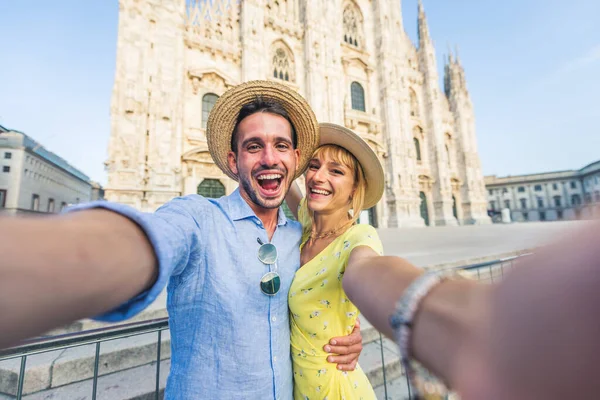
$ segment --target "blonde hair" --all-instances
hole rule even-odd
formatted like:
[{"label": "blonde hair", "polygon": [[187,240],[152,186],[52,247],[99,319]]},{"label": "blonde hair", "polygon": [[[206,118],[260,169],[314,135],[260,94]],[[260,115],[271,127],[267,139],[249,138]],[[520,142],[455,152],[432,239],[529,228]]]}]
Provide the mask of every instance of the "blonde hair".
[{"label": "blonde hair", "polygon": [[[344,231],[355,223],[358,219],[363,208],[367,185],[363,169],[359,162],[351,152],[339,146],[331,144],[327,144],[319,147],[313,154],[313,158],[317,158],[330,159],[346,167],[352,171],[354,179],[354,193],[351,200],[352,217],[345,226]],[[308,210],[312,225],[304,227],[305,233],[311,233],[314,226],[314,215],[312,211]]]}]

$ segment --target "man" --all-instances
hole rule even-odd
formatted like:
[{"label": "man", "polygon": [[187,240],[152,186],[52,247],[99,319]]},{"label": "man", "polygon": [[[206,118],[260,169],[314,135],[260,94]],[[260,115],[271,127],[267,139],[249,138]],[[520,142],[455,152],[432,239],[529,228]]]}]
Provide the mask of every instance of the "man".
[{"label": "man", "polygon": [[[3,330],[0,340],[0,348],[21,337],[33,335],[58,324],[91,315],[106,321],[119,321],[133,316],[152,302],[168,282],[168,309],[170,318],[172,361],[165,397],[169,399],[292,399],[292,390],[287,293],[295,272],[299,267],[300,224],[287,220],[279,208],[292,181],[302,173],[318,142],[318,124],[310,107],[300,95],[282,85],[257,80],[240,85],[223,94],[212,110],[207,127],[208,145],[216,164],[230,177],[240,182],[239,188],[230,195],[219,199],[208,199],[195,195],[174,199],[150,215],[119,204],[97,202],[74,207],[69,214],[58,218],[0,221],[0,324]],[[346,338],[333,338],[326,351],[347,356],[329,357],[343,369],[353,369],[361,349],[360,334],[356,331]]]}]

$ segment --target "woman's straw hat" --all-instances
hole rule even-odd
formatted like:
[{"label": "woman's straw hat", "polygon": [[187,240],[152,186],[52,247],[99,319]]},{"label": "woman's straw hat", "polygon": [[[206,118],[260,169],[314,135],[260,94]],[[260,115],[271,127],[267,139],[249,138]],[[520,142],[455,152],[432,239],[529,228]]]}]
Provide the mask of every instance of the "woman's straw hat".
[{"label": "woman's straw hat", "polygon": [[269,81],[250,81],[236,86],[224,93],[217,101],[211,111],[208,119],[206,132],[209,151],[214,161],[221,170],[231,178],[237,181],[239,179],[228,166],[227,156],[231,149],[231,140],[234,128],[240,111],[243,106],[250,103],[258,97],[267,100],[273,100],[281,104],[288,114],[295,128],[297,137],[297,147],[301,153],[295,178],[299,177],[304,171],[319,141],[319,129],[317,120],[311,107],[303,97],[292,89],[285,85]]},{"label": "woman's straw hat", "polygon": [[345,149],[355,156],[360,164],[364,173],[367,186],[365,193],[363,209],[367,209],[376,205],[382,197],[384,190],[384,172],[381,164],[377,156],[370,146],[359,136],[351,130],[339,125],[328,123],[320,123],[320,146],[330,144],[336,145]]}]

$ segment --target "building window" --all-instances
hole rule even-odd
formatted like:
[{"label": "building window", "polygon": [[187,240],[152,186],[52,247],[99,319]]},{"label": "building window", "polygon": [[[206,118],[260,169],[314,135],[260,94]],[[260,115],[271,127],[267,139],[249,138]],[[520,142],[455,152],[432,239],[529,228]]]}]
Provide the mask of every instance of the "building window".
[{"label": "building window", "polygon": [[352,82],[351,87],[351,97],[352,109],[360,111],[366,111],[365,100],[365,95],[363,87],[357,82]]},{"label": "building window", "polygon": [[544,203],[542,198],[538,197],[537,200],[538,209],[539,208],[544,208]]},{"label": "building window", "polygon": [[542,210],[539,214],[540,218],[540,221],[546,221],[546,213],[543,211]]},{"label": "building window", "polygon": [[422,160],[421,155],[420,144],[418,138],[414,138],[414,142],[416,154],[417,161],[421,161]]},{"label": "building window", "polygon": [[520,198],[521,208],[523,209],[527,209],[527,200],[523,198],[521,200]]},{"label": "building window", "polygon": [[529,217],[528,219],[528,214],[527,212],[523,212],[523,219],[526,221],[528,221]]},{"label": "building window", "polygon": [[581,198],[579,194],[573,194],[571,198],[571,203],[576,206],[579,205],[581,205]]},{"label": "building window", "polygon": [[47,210],[48,213],[53,213],[55,210],[55,204],[54,199],[50,198],[48,201],[48,205]]},{"label": "building window", "polygon": [[508,189],[507,188],[503,188],[502,194],[503,193],[504,194],[508,193]]},{"label": "building window", "polygon": [[570,184],[571,189],[576,189],[577,187],[576,181],[571,181]]},{"label": "building window", "polygon": [[562,220],[563,218],[563,212],[562,210],[558,210],[557,213],[557,218],[558,220]]},{"label": "building window", "polygon": [[209,114],[210,112],[214,106],[219,96],[215,95],[217,94],[210,93],[203,95],[202,106],[202,128],[206,130]]},{"label": "building window", "polygon": [[10,152],[5,152],[4,155],[4,159],[11,159],[12,157],[12,153]]},{"label": "building window", "polygon": [[344,42],[348,44],[358,48],[362,47],[362,17],[359,10],[352,4],[348,4],[344,10],[343,15],[343,26],[344,34],[343,38]]},{"label": "building window", "polygon": [[205,179],[198,185],[197,192],[198,194],[207,198],[219,198],[225,195],[225,188],[223,184],[217,179]]},{"label": "building window", "polygon": [[505,208],[511,209],[509,208],[511,208],[510,205],[510,200],[505,200],[504,202]]},{"label": "building window", "polygon": [[558,190],[558,185],[555,183],[553,183],[552,188],[553,186],[553,190]]},{"label": "building window", "polygon": [[3,172],[8,173],[10,172],[10,166],[3,166]]},{"label": "building window", "polygon": [[489,192],[489,195],[493,195],[493,190],[490,189],[488,192]]},{"label": "building window", "polygon": [[274,78],[288,82],[294,82],[295,80],[293,56],[292,53],[283,42],[279,41],[273,46],[272,59],[273,78]]},{"label": "building window", "polygon": [[535,191],[542,191],[542,186],[540,185],[535,185],[534,188]]},{"label": "building window", "polygon": [[496,207],[495,202],[496,201],[491,201],[489,202],[490,206],[490,208],[493,212],[494,211],[496,210],[495,205]]},{"label": "building window", "polygon": [[67,206],[66,202],[61,202],[61,211],[63,211]]},{"label": "building window", "polygon": [[5,190],[0,190],[0,208],[4,208],[5,206],[6,199],[6,195],[7,191]]},{"label": "building window", "polygon": [[561,207],[561,197],[559,196],[554,196],[554,199],[555,207]]},{"label": "building window", "polygon": [[518,192],[522,193],[525,192],[525,187],[521,186],[519,187],[518,188]]},{"label": "building window", "polygon": [[415,91],[413,89],[409,89],[410,101],[410,112],[411,116],[416,117],[420,116],[419,115],[419,105]]},{"label": "building window", "polygon": [[39,201],[40,203],[39,195],[35,194],[33,194],[32,197],[31,209],[35,211],[39,211]]}]

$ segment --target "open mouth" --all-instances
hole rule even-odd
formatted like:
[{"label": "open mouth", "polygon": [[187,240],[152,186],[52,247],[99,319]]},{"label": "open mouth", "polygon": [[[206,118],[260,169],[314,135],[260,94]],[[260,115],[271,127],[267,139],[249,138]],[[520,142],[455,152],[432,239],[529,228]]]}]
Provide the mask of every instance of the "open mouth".
[{"label": "open mouth", "polygon": [[280,191],[283,175],[278,173],[272,173],[270,174],[264,174],[257,176],[257,180],[260,187],[265,195],[270,196],[277,195]]},{"label": "open mouth", "polygon": [[332,192],[323,189],[315,188],[309,188],[311,198],[321,198],[329,196]]}]

